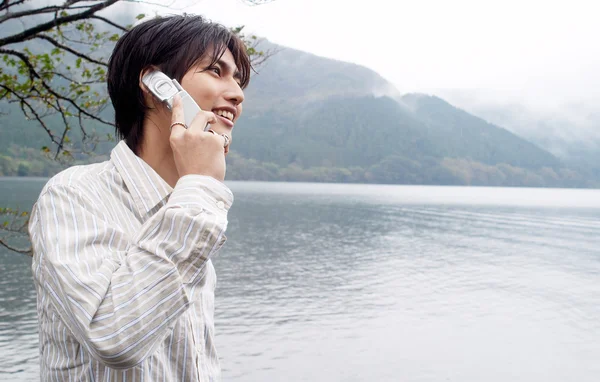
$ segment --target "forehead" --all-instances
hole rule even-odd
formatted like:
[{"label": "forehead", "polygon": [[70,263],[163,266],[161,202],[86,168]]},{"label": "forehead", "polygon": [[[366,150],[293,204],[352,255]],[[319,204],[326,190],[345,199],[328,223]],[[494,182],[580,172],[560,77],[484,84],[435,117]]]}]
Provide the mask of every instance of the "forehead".
[{"label": "forehead", "polygon": [[[234,69],[237,69],[234,57],[231,51],[227,48],[226,48],[220,58],[217,59],[216,62],[221,62],[229,66]],[[202,64],[207,64],[211,63],[214,59],[212,52],[212,49],[210,49],[208,54],[207,54],[201,59],[199,63]]]},{"label": "forehead", "polygon": [[232,53],[229,49],[225,49],[224,53],[221,58],[221,60],[222,60],[229,64],[233,66],[235,66],[235,61],[234,57]]}]

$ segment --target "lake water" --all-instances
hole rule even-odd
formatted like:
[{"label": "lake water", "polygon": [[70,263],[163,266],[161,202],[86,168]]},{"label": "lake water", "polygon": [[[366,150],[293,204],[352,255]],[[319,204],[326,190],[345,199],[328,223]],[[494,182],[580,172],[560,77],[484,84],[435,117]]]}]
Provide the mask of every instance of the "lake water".
[{"label": "lake water", "polygon": [[[568,190],[229,182],[237,200],[230,212],[229,241],[214,261],[219,279],[216,295],[217,342],[225,381],[544,381],[599,381],[600,369],[600,190]],[[38,380],[39,369],[35,299],[28,257],[0,250],[0,381]],[[0,206],[11,205],[29,209],[45,180],[0,179]]]}]

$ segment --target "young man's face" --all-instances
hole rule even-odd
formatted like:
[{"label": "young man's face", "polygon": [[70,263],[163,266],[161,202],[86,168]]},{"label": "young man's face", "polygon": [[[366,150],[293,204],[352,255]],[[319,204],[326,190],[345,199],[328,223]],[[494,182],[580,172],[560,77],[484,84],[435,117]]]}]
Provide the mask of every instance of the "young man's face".
[{"label": "young man's face", "polygon": [[182,86],[196,102],[202,110],[211,111],[216,115],[218,123],[211,124],[211,128],[218,133],[226,133],[230,136],[235,123],[242,112],[242,103],[244,99],[244,95],[243,91],[239,85],[239,80],[238,71],[232,54],[228,48],[219,60],[212,66],[207,68],[211,61],[211,57],[206,57],[197,65],[192,67],[184,76],[181,83]]}]

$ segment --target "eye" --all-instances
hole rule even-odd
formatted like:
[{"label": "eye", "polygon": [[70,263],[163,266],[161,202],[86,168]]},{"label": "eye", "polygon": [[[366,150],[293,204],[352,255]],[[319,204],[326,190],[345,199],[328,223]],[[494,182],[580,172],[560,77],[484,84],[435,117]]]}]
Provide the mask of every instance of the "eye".
[{"label": "eye", "polygon": [[208,70],[213,72],[220,76],[221,74],[221,69],[217,67],[213,67],[215,66],[208,68]]}]

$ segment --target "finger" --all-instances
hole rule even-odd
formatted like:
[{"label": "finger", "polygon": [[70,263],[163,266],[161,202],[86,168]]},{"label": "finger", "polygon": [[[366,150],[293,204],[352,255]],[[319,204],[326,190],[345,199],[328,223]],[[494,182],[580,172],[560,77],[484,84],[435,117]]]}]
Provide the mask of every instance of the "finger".
[{"label": "finger", "polygon": [[206,131],[207,124],[213,124],[217,122],[215,114],[211,112],[205,111],[200,111],[194,118],[188,128],[193,131]]},{"label": "finger", "polygon": [[223,133],[220,134],[216,132],[216,131],[212,129],[208,129],[207,132],[209,132],[222,138],[223,146],[224,148],[228,148],[230,146],[231,142],[231,137],[229,134]]},{"label": "finger", "polygon": [[224,147],[224,151],[226,156],[228,154],[231,144],[231,137],[225,146]]},{"label": "finger", "polygon": [[228,134],[220,134],[221,139],[222,137],[222,142],[224,150],[224,154],[227,155],[229,151],[230,143],[231,145],[231,140]]},{"label": "finger", "polygon": [[[176,131],[184,130],[186,128],[180,124],[185,124],[185,121],[183,107],[181,102],[181,98],[177,93],[173,99],[172,111],[171,124],[171,131],[175,130]],[[173,123],[182,123],[178,124],[173,125]]]},{"label": "finger", "polygon": [[231,142],[231,138],[228,134],[224,133],[220,135],[223,137],[224,141],[224,147],[226,148],[230,146]]},{"label": "finger", "polygon": [[218,129],[209,128],[211,129],[207,129],[207,132],[210,132],[216,135],[223,137],[224,141],[224,145],[225,147],[230,145],[232,140],[232,136],[228,133],[221,133],[216,130]]}]

